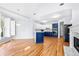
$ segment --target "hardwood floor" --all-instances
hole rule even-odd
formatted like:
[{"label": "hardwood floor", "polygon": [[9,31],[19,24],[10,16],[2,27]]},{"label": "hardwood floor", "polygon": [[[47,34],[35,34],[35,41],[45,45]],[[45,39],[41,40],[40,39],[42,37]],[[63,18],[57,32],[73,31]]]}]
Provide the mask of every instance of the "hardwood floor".
[{"label": "hardwood floor", "polygon": [[65,47],[66,46],[70,46],[70,43],[68,42],[64,42]]},{"label": "hardwood floor", "polygon": [[19,40],[13,40],[7,43],[0,46],[0,55],[11,56],[64,56],[64,51],[63,47],[64,43],[63,45],[64,41],[63,38],[58,39],[53,37],[45,37],[44,39],[44,43],[42,44],[35,44],[33,39],[23,40],[25,39]]}]

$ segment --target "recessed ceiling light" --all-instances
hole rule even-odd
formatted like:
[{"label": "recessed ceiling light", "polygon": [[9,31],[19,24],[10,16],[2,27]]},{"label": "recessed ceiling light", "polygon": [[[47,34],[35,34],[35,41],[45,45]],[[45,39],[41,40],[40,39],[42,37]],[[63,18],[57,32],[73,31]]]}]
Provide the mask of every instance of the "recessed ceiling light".
[{"label": "recessed ceiling light", "polygon": [[33,13],[33,15],[36,15],[36,13]]},{"label": "recessed ceiling light", "polygon": [[41,22],[45,23],[48,21],[44,20]]},{"label": "recessed ceiling light", "polygon": [[20,9],[17,9],[17,11],[20,11]]},{"label": "recessed ceiling light", "polygon": [[63,6],[64,4],[65,3],[60,3],[59,6]]},{"label": "recessed ceiling light", "polygon": [[61,16],[58,14],[55,15],[54,14],[52,18],[59,18]]}]

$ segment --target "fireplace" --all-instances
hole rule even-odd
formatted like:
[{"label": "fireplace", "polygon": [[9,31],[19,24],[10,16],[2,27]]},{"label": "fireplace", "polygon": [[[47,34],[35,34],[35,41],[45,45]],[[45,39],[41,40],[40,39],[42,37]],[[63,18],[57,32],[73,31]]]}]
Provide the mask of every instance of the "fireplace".
[{"label": "fireplace", "polygon": [[74,38],[74,46],[79,53],[79,38],[75,37]]}]

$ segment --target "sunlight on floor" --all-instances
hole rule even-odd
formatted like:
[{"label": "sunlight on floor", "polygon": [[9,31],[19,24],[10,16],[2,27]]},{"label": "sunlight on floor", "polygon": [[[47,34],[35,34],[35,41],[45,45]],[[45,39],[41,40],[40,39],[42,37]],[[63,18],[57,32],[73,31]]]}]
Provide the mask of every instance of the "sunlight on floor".
[{"label": "sunlight on floor", "polygon": [[28,46],[24,48],[25,51],[31,48],[31,46]]}]

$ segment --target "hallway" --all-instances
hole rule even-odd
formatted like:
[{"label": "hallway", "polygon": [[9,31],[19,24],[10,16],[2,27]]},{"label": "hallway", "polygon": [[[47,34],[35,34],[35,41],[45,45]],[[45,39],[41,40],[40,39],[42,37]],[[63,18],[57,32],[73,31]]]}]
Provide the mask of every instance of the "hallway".
[{"label": "hallway", "polygon": [[63,56],[64,54],[63,44],[64,46],[63,42],[64,44],[63,38],[59,39],[52,37],[45,37],[44,39],[44,43],[42,44],[35,44],[33,40],[34,39],[30,39],[26,40],[25,39],[19,40],[12,40],[9,42],[5,44],[1,45],[0,46],[0,55],[4,55],[9,56],[7,55],[20,56]]}]

